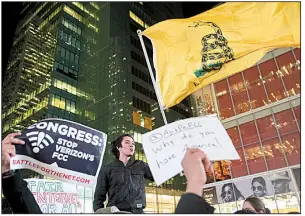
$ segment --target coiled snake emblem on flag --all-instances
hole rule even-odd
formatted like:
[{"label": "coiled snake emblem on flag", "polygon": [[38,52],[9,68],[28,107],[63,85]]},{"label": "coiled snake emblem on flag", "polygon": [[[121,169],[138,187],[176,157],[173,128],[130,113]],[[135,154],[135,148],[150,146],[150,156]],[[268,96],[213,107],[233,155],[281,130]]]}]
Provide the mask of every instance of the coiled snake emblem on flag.
[{"label": "coiled snake emblem on flag", "polygon": [[208,26],[212,28],[214,32],[212,34],[208,34],[202,37],[201,43],[203,47],[201,51],[202,60],[201,64],[201,68],[195,71],[194,73],[196,77],[200,77],[205,75],[208,72],[221,69],[224,63],[226,63],[234,59],[234,54],[232,49],[228,45],[228,41],[223,35],[221,30],[219,26],[212,22],[195,21],[192,25],[187,27],[192,27],[196,28],[202,26]]}]

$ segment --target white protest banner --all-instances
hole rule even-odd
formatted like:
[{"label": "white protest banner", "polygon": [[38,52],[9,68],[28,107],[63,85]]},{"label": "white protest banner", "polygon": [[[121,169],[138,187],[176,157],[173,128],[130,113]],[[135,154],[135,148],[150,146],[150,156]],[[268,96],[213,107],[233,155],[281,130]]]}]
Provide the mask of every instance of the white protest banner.
[{"label": "white protest banner", "polygon": [[55,180],[41,179],[25,179],[28,183],[28,187],[32,193],[36,200],[40,208],[43,213],[80,213],[82,208],[78,197],[76,185],[70,184]]},{"label": "white protest banner", "polygon": [[11,169],[31,169],[43,175],[73,184],[77,184],[86,187],[94,187],[96,183],[98,174],[101,167],[104,153],[106,148],[107,134],[77,123],[61,119],[44,119],[30,126],[21,132],[21,136],[17,137],[25,141],[25,145],[16,145],[16,156],[11,158]]},{"label": "white protest banner", "polygon": [[183,158],[188,147],[189,148],[199,148],[206,153],[210,160],[214,161],[221,160],[236,160],[240,158],[230,138],[218,118],[215,116],[208,116],[185,119],[169,124],[147,133],[142,136],[142,142],[144,151],[148,161],[148,163],[154,177],[156,184],[159,185],[171,178],[183,170],[181,164]]}]

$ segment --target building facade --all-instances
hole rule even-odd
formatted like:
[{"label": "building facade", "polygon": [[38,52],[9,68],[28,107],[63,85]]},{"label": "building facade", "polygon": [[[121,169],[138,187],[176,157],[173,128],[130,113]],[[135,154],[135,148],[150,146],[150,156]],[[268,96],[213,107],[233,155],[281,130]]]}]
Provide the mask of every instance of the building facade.
[{"label": "building facade", "polygon": [[[49,118],[61,118],[77,122],[102,131],[108,134],[109,141],[124,133],[133,134],[136,144],[135,159],[146,160],[141,144],[141,134],[164,125],[160,112],[155,93],[136,31],[143,30],[156,23],[166,19],[183,17],[180,3],[112,2],[25,2],[21,14],[22,18],[17,28],[9,61],[6,76],[3,83],[2,97],[3,101],[2,122],[3,127],[2,132],[3,136],[13,131],[22,129],[42,119]],[[166,213],[173,212],[181,195],[185,188],[185,177],[178,176],[166,182],[160,187],[155,187],[154,183],[147,182],[147,212]],[[192,117],[191,101],[187,98],[180,104],[166,111],[167,122]],[[93,190],[89,188],[77,187],[79,198],[82,208],[81,213],[92,213]],[[152,64],[152,47],[150,41],[145,38],[145,45]],[[107,147],[103,163],[106,164],[113,159]],[[40,177],[31,172],[26,172],[26,177]]]},{"label": "building facade", "polygon": [[[218,114],[224,127],[227,131],[241,159],[234,161],[222,161],[214,163],[215,175],[209,174],[208,184],[205,185],[203,194],[216,209],[217,213],[231,213],[241,208],[244,199],[250,196],[260,196],[268,208],[274,213],[286,213],[294,211],[300,212],[300,162],[301,158],[300,123],[300,48],[281,48],[268,53],[255,65],[248,69],[198,90],[192,96],[196,104],[197,115]],[[235,195],[229,196],[230,191]]]}]

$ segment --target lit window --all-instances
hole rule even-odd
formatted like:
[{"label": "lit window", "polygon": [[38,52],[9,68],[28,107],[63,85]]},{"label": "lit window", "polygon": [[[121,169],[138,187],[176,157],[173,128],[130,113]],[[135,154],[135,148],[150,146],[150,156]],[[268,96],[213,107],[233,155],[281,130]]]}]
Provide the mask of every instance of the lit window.
[{"label": "lit window", "polygon": [[144,120],[144,127],[147,129],[152,130],[152,119],[148,117],[145,117]]},{"label": "lit window", "polygon": [[82,16],[70,8],[68,6],[64,5],[64,11],[76,19],[81,22],[83,22],[83,20]]},{"label": "lit window", "polygon": [[133,123],[139,126],[141,125],[141,122],[139,113],[135,112],[133,112]]},{"label": "lit window", "polygon": [[147,28],[150,26],[148,24],[144,23],[142,19],[141,19],[137,16],[131,11],[129,11],[130,18],[131,18],[140,25],[145,28]]}]

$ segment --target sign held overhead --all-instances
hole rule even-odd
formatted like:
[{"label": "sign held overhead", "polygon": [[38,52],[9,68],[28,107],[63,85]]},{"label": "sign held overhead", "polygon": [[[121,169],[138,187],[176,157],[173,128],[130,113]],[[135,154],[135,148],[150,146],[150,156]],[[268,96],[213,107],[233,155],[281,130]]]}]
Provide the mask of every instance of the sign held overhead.
[{"label": "sign held overhead", "polygon": [[171,178],[183,170],[181,164],[183,158],[185,153],[188,148],[198,148],[204,151],[212,161],[225,160],[236,160],[240,158],[230,138],[217,117],[214,115],[212,116],[208,116],[192,118],[182,120],[166,125],[143,135],[142,140],[143,148],[148,161],[148,163],[154,177],[156,184],[159,185]]}]

